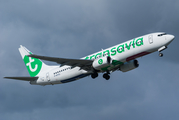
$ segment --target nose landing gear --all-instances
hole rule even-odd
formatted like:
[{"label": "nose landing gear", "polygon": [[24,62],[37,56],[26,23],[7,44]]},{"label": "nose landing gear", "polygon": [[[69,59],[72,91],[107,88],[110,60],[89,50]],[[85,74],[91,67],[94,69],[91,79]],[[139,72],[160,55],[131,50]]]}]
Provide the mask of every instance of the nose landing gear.
[{"label": "nose landing gear", "polygon": [[163,53],[159,53],[159,57],[163,57]]},{"label": "nose landing gear", "polygon": [[159,53],[159,57],[163,57],[163,53],[160,52],[164,50],[168,47],[166,46],[162,46],[162,47],[158,49]]}]

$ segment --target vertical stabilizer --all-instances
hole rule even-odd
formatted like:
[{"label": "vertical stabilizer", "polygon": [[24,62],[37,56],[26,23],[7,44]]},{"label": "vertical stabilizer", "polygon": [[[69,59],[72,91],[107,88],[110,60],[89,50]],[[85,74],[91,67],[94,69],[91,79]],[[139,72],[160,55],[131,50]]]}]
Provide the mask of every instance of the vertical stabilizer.
[{"label": "vertical stabilizer", "polygon": [[41,73],[49,69],[50,68],[52,67],[50,66],[49,66],[44,63],[40,60],[36,58],[29,57],[27,56],[33,53],[31,52],[26,48],[24,46],[20,45],[19,51],[26,66],[31,77],[33,77],[37,76]]}]

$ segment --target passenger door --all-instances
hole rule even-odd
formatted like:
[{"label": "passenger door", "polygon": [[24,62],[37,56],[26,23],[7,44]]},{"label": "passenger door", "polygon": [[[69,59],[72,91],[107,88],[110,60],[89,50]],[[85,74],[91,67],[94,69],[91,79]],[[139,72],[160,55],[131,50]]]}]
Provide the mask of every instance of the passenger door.
[{"label": "passenger door", "polygon": [[154,43],[153,42],[153,35],[149,35],[148,38],[150,44]]}]

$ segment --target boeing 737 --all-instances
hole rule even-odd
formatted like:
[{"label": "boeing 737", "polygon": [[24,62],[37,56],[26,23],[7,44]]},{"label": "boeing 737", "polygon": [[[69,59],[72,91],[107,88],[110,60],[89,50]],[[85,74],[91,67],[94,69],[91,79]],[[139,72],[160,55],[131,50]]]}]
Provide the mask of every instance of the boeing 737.
[{"label": "boeing 737", "polygon": [[[157,51],[159,52],[159,56],[161,57],[164,55],[160,52],[164,50],[165,50],[170,43],[174,40],[174,36],[172,35],[161,32],[157,32],[159,33],[153,33],[138,37],[123,43],[103,50],[87,56],[80,59],[72,59],[52,57],[42,56],[34,54],[28,50],[28,49],[21,45],[19,49],[19,51],[26,66],[31,77],[6,77],[4,78],[11,79],[12,79],[28,81],[33,85],[51,85],[71,82],[87,76],[91,76],[93,79],[97,77],[99,73],[103,73],[103,77],[107,80],[111,79],[110,78],[110,73],[115,72],[113,71],[119,70],[123,72],[126,72],[134,69],[138,67],[139,65],[138,61],[136,59],[138,58],[154,52]],[[51,66],[47,65],[40,60],[44,60],[58,63],[59,65],[55,66]]]}]

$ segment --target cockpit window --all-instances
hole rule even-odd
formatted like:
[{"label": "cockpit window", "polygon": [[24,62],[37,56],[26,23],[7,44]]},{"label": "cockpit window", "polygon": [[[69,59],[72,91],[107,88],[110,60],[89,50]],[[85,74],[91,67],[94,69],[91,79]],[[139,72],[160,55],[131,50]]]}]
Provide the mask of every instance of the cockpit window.
[{"label": "cockpit window", "polygon": [[161,33],[163,34],[158,34],[158,36],[162,36],[167,34],[165,33]]}]

